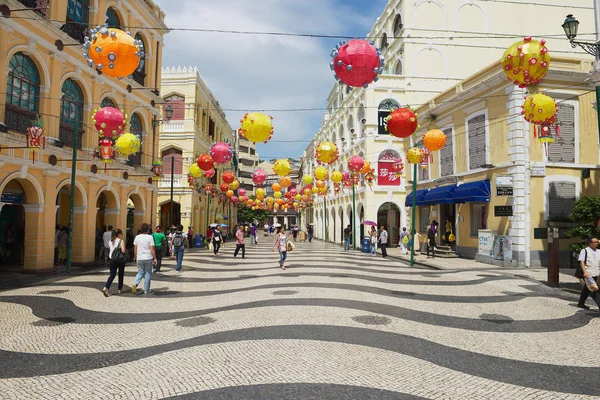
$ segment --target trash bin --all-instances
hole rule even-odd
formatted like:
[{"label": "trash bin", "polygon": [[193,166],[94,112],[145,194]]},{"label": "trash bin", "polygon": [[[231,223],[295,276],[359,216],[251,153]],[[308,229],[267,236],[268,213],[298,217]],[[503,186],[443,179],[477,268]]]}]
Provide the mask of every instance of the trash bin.
[{"label": "trash bin", "polygon": [[195,234],[194,247],[198,248],[202,248],[204,244],[203,243],[203,239],[202,235],[198,234],[196,236]]},{"label": "trash bin", "polygon": [[368,253],[370,252],[370,248],[371,240],[370,236],[364,236],[362,240],[361,252]]}]

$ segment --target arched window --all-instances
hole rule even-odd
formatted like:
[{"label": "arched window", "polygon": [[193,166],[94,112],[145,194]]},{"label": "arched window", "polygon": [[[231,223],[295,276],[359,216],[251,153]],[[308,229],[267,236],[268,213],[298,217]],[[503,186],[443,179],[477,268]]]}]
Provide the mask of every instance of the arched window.
[{"label": "arched window", "polygon": [[388,47],[387,34],[385,33],[383,33],[380,44],[380,49],[382,52]]},{"label": "arched window", "polygon": [[22,133],[25,133],[31,124],[31,120],[35,118],[39,110],[40,74],[35,64],[32,59],[20,52],[13,54],[9,62],[9,69],[7,81],[6,92],[5,123],[9,128]]},{"label": "arched window", "polygon": [[349,134],[353,134],[354,126],[353,119],[351,115],[349,117],[348,115],[347,126],[347,127]]},{"label": "arched window", "polygon": [[[142,141],[142,137],[143,129],[142,121],[138,113],[134,113],[131,115],[130,122],[129,131],[136,136]],[[142,151],[140,150],[137,154],[129,156],[129,161],[131,165],[138,166],[142,166]]]},{"label": "arched window", "polygon": [[387,128],[387,121],[386,119],[393,110],[400,107],[400,104],[396,100],[388,98],[384,100],[379,104],[378,109],[378,135],[388,135],[389,133],[386,128]]},{"label": "arched window", "polygon": [[393,24],[393,28],[394,36],[400,36],[403,26],[402,19],[400,14],[397,14],[394,20]]},{"label": "arched window", "polygon": [[105,107],[112,107],[117,108],[116,104],[110,98],[106,97],[102,100],[100,107],[102,108]]},{"label": "arched window", "polygon": [[139,66],[133,74],[133,79],[138,83],[143,86],[145,85],[146,72],[145,71],[145,58],[146,44],[142,36],[138,32],[135,36],[135,40],[137,40],[141,42],[143,46],[144,51],[142,57],[141,55]]},{"label": "arched window", "polygon": [[401,75],[403,74],[402,69],[402,63],[399,59],[395,65],[394,70],[394,75]]},{"label": "arched window", "polygon": [[84,32],[88,29],[89,11],[89,0],[68,0],[67,8],[66,23],[61,29],[74,39],[82,43],[84,40]]},{"label": "arched window", "polygon": [[75,131],[79,133],[78,147],[82,148],[82,137],[83,131],[82,127],[84,103],[83,93],[79,85],[73,80],[69,78],[63,83],[61,91],[62,93],[60,119],[60,125],[59,138],[65,145],[73,147]]},{"label": "arched window", "polygon": [[363,104],[360,104],[359,108],[358,109],[358,113],[357,117],[359,122],[361,123],[365,123],[367,121],[362,121],[365,120],[365,109]]},{"label": "arched window", "polygon": [[[339,139],[340,141],[344,142],[345,138],[344,131],[344,126],[340,124],[338,133]],[[339,146],[339,142],[337,145]]]},{"label": "arched window", "polygon": [[107,10],[106,15],[106,23],[110,29],[111,28],[121,29],[121,22],[119,17],[116,11],[111,7],[110,6]]}]

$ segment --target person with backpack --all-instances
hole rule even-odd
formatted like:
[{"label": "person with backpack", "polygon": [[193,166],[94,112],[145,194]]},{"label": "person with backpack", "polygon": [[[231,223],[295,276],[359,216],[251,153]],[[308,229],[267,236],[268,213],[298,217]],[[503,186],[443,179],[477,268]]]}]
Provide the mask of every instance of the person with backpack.
[{"label": "person with backpack", "polygon": [[216,229],[213,233],[213,252],[216,257],[218,253],[220,248],[223,241],[223,237],[219,226],[218,226],[214,228]]},{"label": "person with backpack", "polygon": [[110,271],[110,275],[102,291],[105,297],[109,297],[109,289],[118,271],[118,289],[117,293],[120,294],[123,288],[124,272],[127,258],[126,253],[126,247],[123,238],[123,233],[121,229],[116,229],[113,234],[113,236],[109,244]]},{"label": "person with backpack", "polygon": [[350,224],[348,224],[348,226],[344,229],[343,233],[344,237],[344,251],[346,251],[350,250],[351,246],[352,233],[352,229]]},{"label": "person with backpack", "polygon": [[[590,237],[587,241],[589,246],[581,251],[578,259],[580,263],[579,269],[581,269],[580,273],[581,279],[591,278],[597,285],[600,274],[600,252],[597,250],[599,241],[597,237]],[[589,307],[585,305],[585,302],[590,295],[600,309],[600,296],[598,295],[598,291],[593,291],[584,283],[577,306],[578,308],[589,309]]]},{"label": "person with backpack", "polygon": [[173,234],[171,241],[171,245],[176,261],[176,270],[178,273],[181,272],[182,266],[182,262],[184,253],[184,249],[187,237],[187,236],[183,231],[183,225],[179,225]]},{"label": "person with backpack", "polygon": [[235,236],[236,236],[236,248],[234,252],[234,257],[237,257],[238,254],[240,249],[242,250],[242,257],[244,260],[245,256],[245,249],[244,236],[244,232],[242,227],[241,225],[237,227],[237,228]]},{"label": "person with backpack", "polygon": [[428,226],[427,234],[427,238],[428,240],[426,252],[427,254],[427,258],[429,258],[429,253],[430,247],[432,252],[432,256],[431,258],[435,258],[435,249],[437,233],[438,222],[434,220],[433,220],[429,227]]},{"label": "person with backpack", "polygon": [[162,227],[160,225],[156,227],[156,231],[152,235],[154,242],[157,264],[154,270],[155,273],[160,272],[162,264],[163,252],[166,246],[167,241],[166,237],[162,231]]},{"label": "person with backpack", "polygon": [[408,255],[407,246],[409,242],[409,234],[406,227],[403,227],[403,229],[399,237],[399,246],[401,250],[401,254],[404,255]]}]

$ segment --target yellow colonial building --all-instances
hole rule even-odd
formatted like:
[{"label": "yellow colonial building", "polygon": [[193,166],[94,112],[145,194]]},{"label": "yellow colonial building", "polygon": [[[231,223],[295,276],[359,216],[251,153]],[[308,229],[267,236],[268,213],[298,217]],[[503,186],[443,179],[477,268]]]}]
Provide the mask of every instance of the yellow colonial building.
[{"label": "yellow colonial building", "polygon": [[[73,237],[73,264],[91,264],[97,255],[97,233],[107,224],[125,230],[126,226],[138,226],[143,222],[150,222],[156,192],[151,177],[152,156],[158,146],[158,140],[153,134],[153,119],[160,119],[160,109],[153,106],[163,101],[155,90],[159,90],[163,35],[168,31],[164,23],[164,15],[152,0],[132,0],[128,2],[77,0],[29,1],[5,0],[3,4],[13,11],[10,18],[3,18],[0,28],[0,69],[5,72],[0,79],[5,101],[0,108],[0,194],[0,222],[1,270],[14,269],[29,272],[51,272],[54,268],[55,224],[69,224],[69,197],[74,138],[78,139]],[[131,34],[143,42],[145,49],[142,66],[133,76],[120,80],[99,74],[87,65],[82,46],[84,32],[106,22],[112,27],[143,26],[158,28],[150,30],[132,29]],[[92,122],[93,111],[105,105],[113,105],[129,114],[129,130],[142,139],[142,153],[128,158],[119,157],[104,171],[104,165],[94,156],[98,145],[98,134]],[[26,130],[37,116],[44,122],[46,146],[36,152],[26,147]],[[59,39],[65,47],[55,45]],[[22,10],[28,6],[38,9]]]},{"label": "yellow colonial building", "polygon": [[[461,256],[495,264],[535,266],[545,265],[548,258],[547,221],[561,221],[572,212],[575,200],[582,196],[598,196],[600,192],[598,119],[594,105],[595,93],[585,82],[592,67],[592,61],[553,57],[549,73],[538,86],[521,89],[508,81],[498,61],[432,99],[428,104],[417,109],[421,129],[406,145],[422,147],[422,135],[430,129],[441,129],[448,139],[443,150],[433,153],[433,160],[426,168],[419,168],[418,177],[416,227],[425,242],[427,225],[434,219],[440,223],[440,236],[444,234],[446,221],[449,220],[456,238],[455,250]],[[539,140],[540,127],[527,123],[521,113],[525,95],[541,92],[553,97],[558,105],[557,119],[559,134],[551,127],[554,143],[544,144]],[[569,262],[568,240],[561,240],[560,255],[563,264]],[[406,205],[409,217],[413,194],[407,196]],[[412,179],[412,167],[406,169],[406,180]]]},{"label": "yellow colonial building", "polygon": [[[190,186],[188,179],[189,168],[191,164],[195,163],[199,155],[207,153],[211,144],[217,142],[229,142],[234,148],[234,131],[227,121],[225,114],[196,67],[167,67],[162,70],[162,93],[167,103],[173,110],[172,118],[160,125],[160,156],[163,161],[163,178],[160,183],[157,221],[164,226],[172,223],[184,225],[186,231],[189,226],[193,227],[194,232],[205,235],[208,224],[217,223],[226,224],[233,228],[237,220],[237,210],[233,208],[218,194],[210,199],[203,190],[204,184],[211,182],[216,190],[221,182],[221,174],[227,170],[233,170],[232,165],[220,166],[212,179],[198,178],[197,185]],[[171,170],[174,174],[171,181]],[[173,195],[171,199],[171,186]]]}]

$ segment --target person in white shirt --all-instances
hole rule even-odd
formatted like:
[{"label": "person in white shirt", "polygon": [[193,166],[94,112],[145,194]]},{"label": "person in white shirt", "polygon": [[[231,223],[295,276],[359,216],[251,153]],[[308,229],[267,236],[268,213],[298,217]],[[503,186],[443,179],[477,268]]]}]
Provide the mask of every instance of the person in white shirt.
[{"label": "person in white shirt", "polygon": [[112,241],[113,231],[113,226],[109,225],[107,229],[108,230],[103,233],[103,249],[101,249],[101,254],[100,259],[104,258],[105,262],[105,266],[108,266],[108,261],[110,253],[110,242]]},{"label": "person in white shirt", "polygon": [[136,295],[137,287],[144,277],[144,293],[149,293],[152,273],[152,267],[157,265],[157,261],[154,246],[154,240],[152,236],[148,234],[149,229],[148,224],[143,223],[141,227],[141,233],[135,237],[134,244],[134,258],[137,262],[138,272],[135,278],[134,284],[132,286],[132,293]]},{"label": "person in white shirt", "polygon": [[[588,247],[581,251],[579,257],[580,266],[582,270],[584,278],[592,277],[597,283],[600,272],[600,252],[597,250],[599,241],[597,237],[590,237],[588,240]],[[585,304],[586,299],[591,295],[591,296],[600,309],[600,298],[597,291],[594,292],[590,291],[586,284],[585,286],[584,284],[577,307],[585,309],[590,309]]]}]

